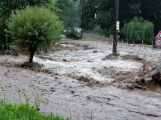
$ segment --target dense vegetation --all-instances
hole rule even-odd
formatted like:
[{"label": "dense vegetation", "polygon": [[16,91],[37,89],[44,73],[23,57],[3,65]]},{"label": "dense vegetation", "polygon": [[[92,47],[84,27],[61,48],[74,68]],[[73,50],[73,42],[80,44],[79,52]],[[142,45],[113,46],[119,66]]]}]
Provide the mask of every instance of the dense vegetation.
[{"label": "dense vegetation", "polygon": [[[82,27],[85,29],[98,31],[107,36],[109,36],[113,34],[114,16],[115,4],[115,0],[88,0],[85,5],[83,14],[80,15],[83,16],[83,20]],[[121,29],[123,28],[124,24],[126,24],[133,20],[135,16],[136,17],[140,17],[144,20],[154,24],[154,31],[151,31],[152,33],[157,34],[158,30],[159,31],[161,27],[160,17],[161,19],[161,10],[159,6],[161,6],[161,1],[159,0],[120,0],[119,9],[119,22],[120,20]],[[97,18],[95,18],[95,13],[97,13]],[[123,36],[121,37],[125,38],[127,37]],[[95,7],[96,5],[97,7],[97,8]]]},{"label": "dense vegetation", "polygon": [[79,13],[78,9],[79,10],[77,2],[74,0],[57,0],[56,4],[56,8],[57,6],[61,11],[59,15],[60,20],[63,21],[64,27],[64,28],[68,30],[73,28],[75,27],[79,27],[80,25],[80,21],[78,11]]},{"label": "dense vegetation", "polygon": [[138,43],[138,42],[142,43],[141,42],[145,41],[146,44],[152,44],[154,39],[154,25],[153,23],[148,21],[149,20],[145,20],[142,18],[135,17],[135,18],[128,23],[126,24],[124,24],[124,26],[121,31],[121,34],[124,35],[124,36],[126,39],[127,40],[130,42],[134,41]]},{"label": "dense vegetation", "polygon": [[51,11],[55,12],[57,16],[58,16],[61,21],[63,21],[64,28],[71,28],[75,26],[78,26],[79,28],[80,22],[78,11],[78,5],[76,0],[63,0],[65,1],[59,0],[15,0],[1,0],[0,3],[0,50],[5,49],[9,49],[9,44],[12,43],[13,39],[9,36],[7,35],[6,30],[6,29],[10,29],[8,27],[8,21],[11,16],[12,13],[12,15],[15,14],[16,16],[16,11],[18,10],[22,10],[26,8],[26,6],[32,6],[32,7],[36,5],[39,6],[44,6],[51,10]]},{"label": "dense vegetation", "polygon": [[[72,30],[73,27],[81,27],[85,30],[89,30],[99,34],[105,35],[109,37],[109,36],[113,35],[114,18],[115,4],[115,0],[9,0],[1,0],[0,3],[0,49],[8,49],[8,43],[12,43],[12,39],[6,35],[6,33],[5,29],[8,29],[8,20],[11,15],[12,11],[15,15],[16,14],[16,10],[20,10],[24,9],[28,5],[33,6],[37,5],[40,6],[42,5],[47,7],[56,12],[59,17],[60,20],[63,21],[64,28],[68,30]],[[136,17],[141,18],[144,20],[154,24],[154,31],[150,32],[154,32],[154,36],[160,30],[161,24],[160,20],[161,14],[160,5],[161,7],[161,1],[159,0],[120,0],[119,9],[119,17],[120,25],[121,25],[120,29],[121,31],[123,27],[126,23],[126,25]],[[128,38],[127,36],[120,34],[122,38]],[[95,19],[95,14],[97,14],[97,16]]]},{"label": "dense vegetation", "polygon": [[6,36],[5,29],[8,29],[7,24],[8,24],[8,20],[12,12],[15,14],[16,14],[16,10],[20,10],[25,9],[26,6],[28,5],[32,6],[39,5],[45,5],[52,6],[54,4],[53,0],[37,0],[39,1],[31,0],[17,0],[19,1],[11,0],[1,0],[0,3],[0,49],[8,49],[8,43],[11,43],[11,39],[9,37],[6,41]]}]

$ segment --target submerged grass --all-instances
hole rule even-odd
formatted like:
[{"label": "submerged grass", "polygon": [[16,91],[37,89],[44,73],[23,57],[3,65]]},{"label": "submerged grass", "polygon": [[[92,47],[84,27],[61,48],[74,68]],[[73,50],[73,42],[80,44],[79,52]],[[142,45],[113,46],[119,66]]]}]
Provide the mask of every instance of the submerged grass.
[{"label": "submerged grass", "polygon": [[94,41],[94,40],[89,38],[85,38],[83,39],[78,40],[74,40],[64,41],[60,43],[63,44],[67,44],[77,42],[83,42],[90,41]]}]

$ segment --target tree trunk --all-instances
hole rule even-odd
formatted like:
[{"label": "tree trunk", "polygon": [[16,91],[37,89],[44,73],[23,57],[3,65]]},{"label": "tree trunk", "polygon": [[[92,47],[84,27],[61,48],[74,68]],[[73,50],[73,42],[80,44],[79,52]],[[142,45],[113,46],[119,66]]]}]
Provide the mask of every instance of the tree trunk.
[{"label": "tree trunk", "polygon": [[33,57],[36,50],[36,47],[31,47],[30,50],[30,55],[29,62],[33,62]]}]

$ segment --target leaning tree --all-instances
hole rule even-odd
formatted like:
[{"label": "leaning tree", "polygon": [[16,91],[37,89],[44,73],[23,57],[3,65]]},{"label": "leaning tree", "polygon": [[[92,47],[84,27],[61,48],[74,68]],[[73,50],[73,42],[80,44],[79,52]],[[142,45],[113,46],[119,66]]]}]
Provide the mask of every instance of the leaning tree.
[{"label": "leaning tree", "polygon": [[29,51],[30,55],[29,62],[33,62],[33,58],[35,51],[41,50],[46,51],[52,45],[59,41],[61,33],[63,29],[63,27],[62,23],[58,18],[58,16],[54,12],[47,8],[42,6],[41,7],[35,6],[33,7],[28,7],[25,9],[21,11],[17,11],[16,14],[12,14],[8,24],[8,29],[9,27],[8,33],[10,33],[11,37],[13,40],[13,44],[19,47],[20,48],[25,48]]}]

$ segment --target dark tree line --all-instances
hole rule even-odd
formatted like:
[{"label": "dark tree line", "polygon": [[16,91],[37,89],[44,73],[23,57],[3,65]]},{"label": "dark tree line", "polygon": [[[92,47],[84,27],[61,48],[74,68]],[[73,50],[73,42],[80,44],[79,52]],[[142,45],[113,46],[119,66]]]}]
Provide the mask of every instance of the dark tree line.
[{"label": "dark tree line", "polygon": [[[122,28],[124,24],[129,22],[135,17],[140,17],[153,23],[154,25],[154,33],[157,34],[157,33],[161,28],[161,21],[160,23],[161,15],[161,8],[160,10],[161,5],[161,1],[159,0],[120,0],[119,9],[119,20]],[[82,26],[84,29],[88,29],[92,30],[93,29],[97,26],[100,26],[103,30],[106,35],[110,35],[114,24],[114,20],[115,0],[88,0],[85,5],[84,9],[84,13],[82,15],[84,18],[84,22],[83,20]],[[97,18],[94,18],[94,16],[96,12],[97,9]],[[97,6],[97,8],[94,7]]]}]

